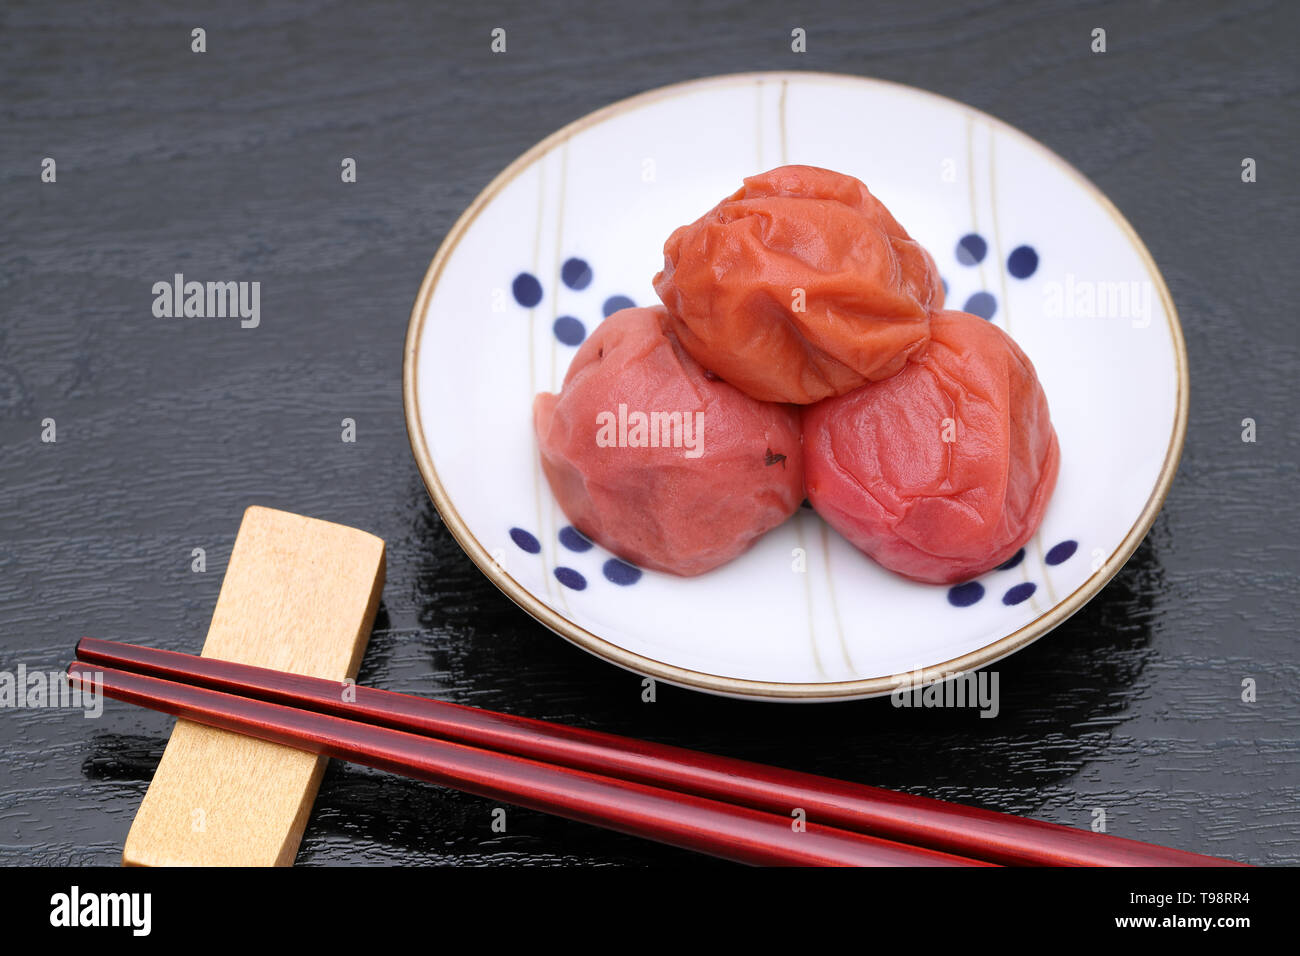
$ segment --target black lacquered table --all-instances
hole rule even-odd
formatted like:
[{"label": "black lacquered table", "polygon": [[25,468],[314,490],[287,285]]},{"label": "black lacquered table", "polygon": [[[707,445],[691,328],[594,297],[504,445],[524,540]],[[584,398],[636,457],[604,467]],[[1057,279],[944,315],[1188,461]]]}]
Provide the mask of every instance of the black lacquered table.
[{"label": "black lacquered table", "polygon": [[[61,670],[83,633],[195,653],[201,645],[242,510],[258,503],[358,526],[388,541],[388,584],[359,680],[380,687],[689,746],[1088,828],[1104,811],[1108,832],[1260,864],[1300,863],[1300,669],[1297,665],[1296,225],[1296,12],[1283,2],[1144,4],[971,3],[942,12],[908,1],[803,14],[786,3],[705,3],[569,6],[280,3],[264,11],[192,16],[168,4],[8,3],[0,14],[0,181],[4,195],[0,285],[0,670]],[[408,448],[401,399],[401,354],[410,307],[429,260],[459,212],[516,155],[560,126],[604,104],[666,83],[718,73],[782,69],[839,71],[905,82],[956,98],[1010,122],[1054,149],[1098,184],[1137,228],[1165,275],[1183,322],[1191,362],[1191,414],[1183,465],[1151,534],[1106,590],[1056,632],[999,664],[1001,700],[996,720],[969,710],[898,710],[887,700],[787,707],[719,699],[660,685],[655,703],[642,702],[640,679],[565,644],[502,596],[458,548],[430,503]],[[111,702],[96,721],[66,709],[0,709],[0,863],[114,863],[166,740],[171,719]],[[303,840],[298,863],[713,864],[685,853],[518,809],[494,833],[490,802],[332,762]],[[152,315],[152,284],[177,274],[261,281],[260,327],[245,331],[223,319],[170,323]],[[490,52],[493,28],[507,29],[507,53]],[[356,159],[357,182],[340,181],[343,158]],[[791,52],[792,29],[806,30],[807,53]],[[342,419],[356,421],[356,442],[339,441]],[[206,30],[206,53],[191,52],[193,28]],[[1257,182],[1242,182],[1242,159],[1256,160]],[[42,183],[43,158],[56,159],[56,182]],[[1090,50],[1097,27],[1107,30],[1106,53]],[[57,442],[42,442],[45,419],[56,421]],[[206,571],[192,571],[194,548],[205,549]]]}]

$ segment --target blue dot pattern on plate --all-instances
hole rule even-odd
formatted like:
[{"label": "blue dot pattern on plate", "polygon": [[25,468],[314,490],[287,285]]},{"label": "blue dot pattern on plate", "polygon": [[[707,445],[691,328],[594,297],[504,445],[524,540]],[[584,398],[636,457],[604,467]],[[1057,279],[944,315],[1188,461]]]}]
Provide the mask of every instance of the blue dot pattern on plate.
[{"label": "blue dot pattern on plate", "polygon": [[[1022,244],[1015,247],[1007,257],[1005,268],[1013,278],[1024,280],[1033,276],[1037,271],[1039,264],[1039,254],[1032,245]],[[975,266],[984,261],[989,251],[988,241],[980,234],[973,232],[959,238],[955,247],[955,255],[959,263],[966,266]],[[992,320],[998,309],[997,299],[989,291],[979,290],[968,296],[961,310],[988,320]],[[950,293],[949,282],[943,277],[945,299]]]},{"label": "blue dot pattern on plate", "polygon": [[565,261],[561,270],[561,278],[564,284],[571,289],[580,291],[586,289],[592,281],[593,273],[589,264],[581,258],[573,257]]},{"label": "blue dot pattern on plate", "polygon": [[560,530],[558,537],[562,545],[572,552],[582,553],[592,549],[592,542],[585,537],[573,526],[567,526]]},{"label": "blue dot pattern on plate", "polygon": [[1036,591],[1037,585],[1032,582],[1023,582],[1012,587],[1005,593],[1002,599],[1002,604],[1010,606],[1019,604],[1026,600]]},{"label": "blue dot pattern on plate", "polygon": [[949,603],[956,607],[965,607],[973,605],[981,599],[985,592],[983,585],[976,581],[972,581],[950,588],[947,595]]},{"label": "blue dot pattern on plate", "polygon": [[[643,577],[643,571],[634,565],[617,558],[611,557],[604,561],[601,570],[605,578],[613,584],[623,587],[635,584]],[[573,526],[567,525],[558,532],[559,542],[572,553],[581,554],[592,551],[595,545]],[[589,578],[573,567],[559,565],[552,570],[555,578],[566,587],[575,591],[587,590]],[[509,536],[519,548],[530,554],[541,554],[541,543],[530,531],[514,526],[509,532]]]},{"label": "blue dot pattern on plate", "polygon": [[[950,588],[947,593],[949,603],[956,607],[968,607],[980,601],[986,593],[983,585],[977,581],[972,581]],[[1058,543],[1049,550],[1043,560],[1046,565],[1059,565],[1074,555],[1079,543],[1071,538]],[[1038,584],[1026,581],[1012,586],[1003,594],[1002,603],[1008,606],[1021,604],[1036,592]],[[1012,569],[1021,565],[1026,555],[1026,548],[1021,548],[1009,559],[992,570],[991,574]]]},{"label": "blue dot pattern on plate", "polygon": [[579,591],[584,590],[587,586],[587,582],[584,576],[577,571],[571,568],[563,566],[555,567],[554,574],[559,582],[568,588]]},{"label": "blue dot pattern on plate", "polygon": [[1008,258],[1007,267],[1009,273],[1014,277],[1020,279],[1025,279],[1033,275],[1038,265],[1038,254],[1032,246],[1022,245],[1013,250]]},{"label": "blue dot pattern on plate", "polygon": [[959,262],[963,265],[971,266],[976,265],[983,261],[987,252],[987,243],[981,236],[975,233],[964,235],[959,241],[956,248],[956,256]]},{"label": "blue dot pattern on plate", "polygon": [[1020,564],[1025,555],[1025,549],[1021,548],[1009,559],[995,569],[999,571],[1013,568]]},{"label": "blue dot pattern on plate", "polygon": [[962,310],[988,320],[996,313],[997,305],[995,297],[987,292],[981,291],[975,293],[968,298]]},{"label": "blue dot pattern on plate", "polygon": [[[594,273],[590,263],[575,256],[565,260],[560,269],[560,280],[568,288],[581,292],[592,284]],[[532,309],[542,301],[544,293],[542,283],[531,273],[521,270],[512,281],[513,296],[520,305]],[[557,340],[566,345],[578,346],[586,339],[587,331],[583,322],[575,316],[564,315],[556,318],[551,329]],[[620,560],[612,558],[605,562],[602,571],[607,580],[622,587],[634,584],[643,576],[641,569]],[[571,552],[582,554],[594,548],[592,542],[571,526],[565,526],[558,535],[561,544]],[[585,590],[588,585],[587,578],[575,568],[558,566],[553,569],[554,576],[561,584],[575,591]],[[541,554],[541,542],[530,532],[515,526],[508,533],[518,547],[529,554]],[[602,305],[603,316],[607,317],[617,311],[636,306],[632,298],[622,295],[612,295]]]},{"label": "blue dot pattern on plate", "polygon": [[541,549],[540,543],[536,537],[526,530],[516,527],[510,529],[509,534],[511,538],[517,546],[526,552],[532,554],[539,554]]},{"label": "blue dot pattern on plate", "polygon": [[561,316],[554,322],[553,331],[557,339],[565,345],[574,346],[580,345],[586,337],[586,329],[582,322],[573,316]]},{"label": "blue dot pattern on plate", "polygon": [[[562,263],[560,270],[560,280],[567,287],[576,291],[586,290],[593,283],[594,271],[588,260],[572,255]],[[518,304],[531,310],[541,303],[544,297],[544,289],[540,280],[531,273],[521,270],[512,281],[512,293]],[[560,343],[573,347],[580,345],[587,338],[587,326],[582,320],[572,315],[563,315],[556,318],[552,327],[552,332]],[[602,306],[602,317],[607,317],[618,310],[634,307],[635,303],[630,297],[623,295],[613,295],[606,299]]]},{"label": "blue dot pattern on plate", "polygon": [[636,583],[642,577],[642,570],[632,565],[616,558],[611,558],[605,562],[602,570],[606,579],[619,586],[628,586]]},{"label": "blue dot pattern on plate", "polygon": [[602,309],[605,318],[622,309],[635,307],[635,302],[630,298],[623,295],[615,295],[607,299],[604,303]]},{"label": "blue dot pattern on plate", "polygon": [[1058,565],[1064,562],[1074,555],[1077,549],[1078,545],[1077,541],[1071,540],[1066,540],[1057,544],[1050,549],[1045,556],[1045,560],[1048,565]]},{"label": "blue dot pattern on plate", "polygon": [[517,302],[524,307],[531,308],[536,306],[541,300],[543,291],[541,284],[537,278],[528,272],[521,272],[514,279],[512,285],[512,292]]}]

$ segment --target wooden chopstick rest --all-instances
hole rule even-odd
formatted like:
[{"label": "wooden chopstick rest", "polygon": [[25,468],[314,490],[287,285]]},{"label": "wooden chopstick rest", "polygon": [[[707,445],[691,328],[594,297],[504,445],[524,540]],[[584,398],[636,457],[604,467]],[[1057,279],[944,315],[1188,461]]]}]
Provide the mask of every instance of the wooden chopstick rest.
[{"label": "wooden chopstick rest", "polygon": [[[255,505],[245,510],[202,652],[206,656],[338,681],[355,677],[371,631],[385,577],[385,546],[381,538],[349,527]],[[127,837],[122,857],[124,865],[291,865],[295,856],[328,758],[181,719],[176,723],[160,763]]]}]

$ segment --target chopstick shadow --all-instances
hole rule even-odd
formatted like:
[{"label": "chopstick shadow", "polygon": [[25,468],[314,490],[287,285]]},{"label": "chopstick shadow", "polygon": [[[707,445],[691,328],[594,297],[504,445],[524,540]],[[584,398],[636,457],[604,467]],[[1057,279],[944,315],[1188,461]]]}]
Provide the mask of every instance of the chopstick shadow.
[{"label": "chopstick shadow", "polygon": [[[167,742],[167,735],[157,736],[106,732],[94,734],[90,742],[90,752],[82,763],[82,774],[88,781],[113,781],[148,782],[152,777],[161,758]],[[160,715],[160,719],[165,720],[169,733],[172,719]]]},{"label": "chopstick shadow", "polygon": [[483,798],[357,766],[331,760],[298,854],[300,862],[327,855],[331,844],[346,844],[348,858],[359,862],[481,865],[526,862],[531,865],[591,864],[592,859],[607,865],[731,865],[722,861]]}]

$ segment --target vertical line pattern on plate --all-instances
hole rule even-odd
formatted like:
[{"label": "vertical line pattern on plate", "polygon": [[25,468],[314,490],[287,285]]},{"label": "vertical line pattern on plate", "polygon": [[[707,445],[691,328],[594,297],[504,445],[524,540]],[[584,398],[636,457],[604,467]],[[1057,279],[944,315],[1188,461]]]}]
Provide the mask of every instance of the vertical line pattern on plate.
[{"label": "vertical line pattern on plate", "polygon": [[786,105],[788,81],[782,79],[779,103],[779,111],[781,154],[781,165],[788,165],[787,125],[786,120]]},{"label": "vertical line pattern on plate", "polygon": [[812,588],[807,565],[808,550],[805,543],[803,524],[805,510],[801,506],[793,518],[799,548],[804,557],[805,565],[802,574],[807,612],[808,634],[813,660],[814,667],[818,676],[822,678],[828,677],[821,660],[817,639]]},{"label": "vertical line pattern on plate", "polygon": [[[541,546],[540,556],[543,565],[541,578],[547,594],[553,601],[555,592],[551,584],[550,576],[546,572],[549,538],[544,531],[542,496],[543,477],[541,471],[540,454],[533,454],[533,483],[538,532]],[[533,274],[537,275],[540,268],[540,247],[546,190],[545,163],[544,159],[536,164],[538,172],[537,217],[534,235],[533,260]],[[536,309],[530,306],[528,314],[529,368],[529,402],[537,396],[537,381],[535,335]]]},{"label": "vertical line pattern on plate", "polygon": [[[975,158],[974,137],[975,125],[974,118],[968,114],[966,118],[966,126],[968,181],[970,204],[970,232],[979,234],[979,220],[977,206],[977,195],[975,169]],[[985,257],[979,261],[978,265],[980,288],[987,288],[985,269]]]},{"label": "vertical line pattern on plate", "polygon": [[[553,259],[553,270],[547,282],[555,282],[555,277],[560,275],[563,250],[563,229],[566,199],[568,141],[566,140],[559,148],[560,160],[558,202],[556,216],[555,247]],[[560,283],[554,285],[555,292],[551,297],[551,325],[552,333],[548,336],[551,347],[551,375],[550,386],[553,391],[560,384],[560,376],[557,368],[558,350],[557,344],[558,340],[553,330],[555,323],[559,316],[558,303],[560,292]]]},{"label": "vertical line pattern on plate", "polygon": [[[547,281],[553,288],[549,341],[551,349],[551,390],[558,391],[561,378],[557,370],[558,340],[554,332],[555,322],[558,318],[558,302],[562,284],[558,281],[561,271],[563,252],[563,226],[566,209],[567,169],[567,157],[569,141],[566,137],[559,149],[559,160],[560,164],[557,207],[556,211],[555,246],[552,259],[553,266]],[[558,540],[560,510],[557,499],[550,494],[550,530],[549,540],[553,543]],[[570,611],[567,599],[566,587],[562,585],[556,590],[566,614]],[[558,556],[555,566],[559,567]]]},{"label": "vertical line pattern on plate", "polygon": [[[990,197],[993,229],[993,248],[996,256],[997,272],[1000,281],[1001,311],[1004,329],[1011,335],[1011,309],[1006,276],[1004,248],[1001,239],[996,183],[996,146],[997,130],[992,124],[988,124],[988,156]],[[1036,531],[1032,540],[1047,595],[1049,607],[1056,605],[1057,599],[1043,551],[1041,529]],[[1031,607],[1037,614],[1042,612],[1036,593],[1030,596]],[[1022,574],[1025,581],[1029,581],[1028,560],[1022,563]]]},{"label": "vertical line pattern on plate", "polygon": [[988,158],[991,219],[993,226],[993,245],[996,256],[997,272],[1000,282],[1001,303],[1000,308],[1002,313],[1004,329],[1011,335],[1010,309],[1008,297],[1004,255],[1001,240],[996,184],[996,164],[995,151],[996,129],[988,123]]},{"label": "vertical line pattern on plate", "polygon": [[821,542],[829,602],[839,644],[844,662],[851,676],[856,677],[859,673],[853,661],[846,642],[836,599],[833,578],[830,561],[829,528],[824,520],[819,518]]}]

